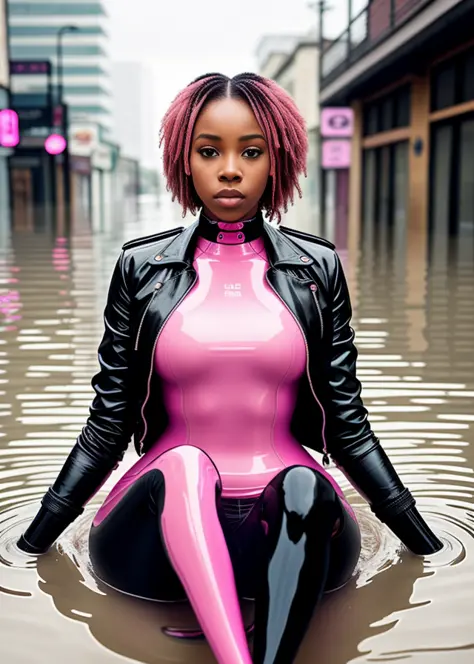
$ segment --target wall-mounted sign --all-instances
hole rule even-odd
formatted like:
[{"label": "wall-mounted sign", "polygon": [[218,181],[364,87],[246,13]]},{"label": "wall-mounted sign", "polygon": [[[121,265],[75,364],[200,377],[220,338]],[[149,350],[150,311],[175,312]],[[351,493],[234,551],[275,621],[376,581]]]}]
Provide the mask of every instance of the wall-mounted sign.
[{"label": "wall-mounted sign", "polygon": [[4,109],[0,111],[0,146],[8,148],[16,147],[20,143],[19,122],[18,115],[13,109]]},{"label": "wall-mounted sign", "polygon": [[348,140],[327,140],[323,142],[322,149],[322,169],[345,169],[350,167],[351,155],[351,142]]},{"label": "wall-mounted sign", "polygon": [[329,138],[349,138],[353,136],[354,122],[353,112],[352,108],[346,107],[332,107],[330,108],[323,108],[321,112],[321,136]]},{"label": "wall-mounted sign", "polygon": [[33,75],[40,74],[47,75],[51,73],[51,65],[50,61],[10,61],[10,75]]},{"label": "wall-mounted sign", "polygon": [[92,154],[91,163],[93,168],[106,171],[111,171],[113,168],[113,160],[112,149],[107,145],[103,144],[99,144]]},{"label": "wall-mounted sign", "polygon": [[45,141],[44,145],[46,152],[51,155],[57,155],[62,153],[65,149],[67,144],[66,139],[62,135],[56,134],[51,134]]},{"label": "wall-mounted sign", "polygon": [[69,146],[71,155],[91,157],[99,143],[98,127],[95,125],[87,125],[71,124],[69,132]]}]

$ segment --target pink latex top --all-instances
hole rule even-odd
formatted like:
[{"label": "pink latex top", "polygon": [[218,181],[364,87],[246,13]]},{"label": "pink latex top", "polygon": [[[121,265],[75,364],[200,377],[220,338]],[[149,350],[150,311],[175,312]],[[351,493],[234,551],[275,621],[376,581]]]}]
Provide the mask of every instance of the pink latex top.
[{"label": "pink latex top", "polygon": [[168,319],[159,336],[155,357],[155,369],[162,379],[165,402],[170,421],[167,429],[157,442],[118,481],[96,516],[96,525],[111,511],[131,484],[156,464],[158,457],[168,450],[189,444],[208,454],[219,471],[224,497],[240,498],[258,496],[279,471],[293,465],[304,465],[316,469],[328,478],[352,516],[353,512],[336,480],[291,436],[290,423],[297,396],[297,385],[305,370],[306,350],[302,333],[293,316],[267,283],[265,274],[269,267],[262,238],[246,243],[238,231],[224,236],[225,245],[199,238],[193,263],[199,277],[196,284]]},{"label": "pink latex top", "polygon": [[257,496],[273,477],[285,467],[296,464],[310,465],[323,472],[322,468],[290,434],[290,423],[296,400],[298,382],[305,370],[306,350],[302,333],[292,315],[266,281],[265,274],[269,266],[262,237],[252,242],[222,244],[199,238],[195,255],[194,266],[198,274],[198,282],[164,325],[157,346],[154,366],[164,382],[164,398],[170,418],[169,428],[147,455],[154,456],[176,445],[189,444],[199,447],[213,459],[222,479],[224,497]]}]

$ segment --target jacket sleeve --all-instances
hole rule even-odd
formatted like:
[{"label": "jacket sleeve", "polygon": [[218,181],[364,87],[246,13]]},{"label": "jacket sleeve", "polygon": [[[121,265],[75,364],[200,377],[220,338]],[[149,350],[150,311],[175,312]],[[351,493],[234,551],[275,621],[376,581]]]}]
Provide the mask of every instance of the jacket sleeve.
[{"label": "jacket sleeve", "polygon": [[356,375],[357,350],[354,343],[355,333],[351,326],[352,310],[347,283],[339,257],[335,254],[335,266],[332,291],[332,342],[329,371],[329,397],[327,401],[326,438],[330,455],[355,488],[368,502],[376,516],[390,528],[394,533],[413,553],[423,555],[434,553],[442,548],[442,544],[426,523],[415,506],[415,500],[410,492],[403,484],[379,441],[371,430],[366,409],[361,398],[361,384]]},{"label": "jacket sleeve", "polygon": [[131,345],[130,318],[130,297],[124,270],[124,256],[123,251],[116,264],[110,284],[104,315],[105,330],[98,350],[99,372],[91,379],[95,395],[90,408],[90,413],[86,423],[56,480],[43,498],[39,512],[18,543],[19,548],[30,553],[42,553],[47,550],[68,525],[83,511],[84,506],[100,488],[123,457],[133,432],[133,419],[129,396],[130,388],[129,373]]}]

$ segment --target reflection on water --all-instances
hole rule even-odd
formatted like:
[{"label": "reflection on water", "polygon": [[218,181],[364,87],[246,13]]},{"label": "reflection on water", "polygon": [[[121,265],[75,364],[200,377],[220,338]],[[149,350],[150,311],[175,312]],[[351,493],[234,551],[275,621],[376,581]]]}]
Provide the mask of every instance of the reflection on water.
[{"label": "reflection on water", "polygon": [[[351,285],[359,351],[359,371],[373,426],[428,519],[445,543],[444,551],[424,560],[410,555],[374,517],[337,471],[333,470],[357,509],[363,532],[363,549],[359,567],[349,587],[328,596],[314,620],[297,660],[297,664],[353,664],[408,661],[418,664],[468,663],[474,661],[474,611],[472,601],[472,581],[474,577],[474,302],[474,259],[471,242],[436,238],[428,252],[426,238],[399,230],[390,234],[373,226],[364,230],[361,252],[341,251]],[[211,663],[215,661],[205,642],[179,643],[161,635],[160,626],[194,625],[190,609],[183,605],[158,605],[123,596],[101,586],[89,571],[86,537],[95,504],[134,460],[132,451],[95,501],[48,555],[37,558],[22,555],[13,544],[37,509],[39,499],[56,476],[87,415],[91,396],[90,379],[97,369],[96,352],[102,329],[102,312],[108,281],[122,241],[183,223],[173,207],[148,201],[143,201],[140,217],[107,236],[82,233],[66,238],[21,232],[7,238],[0,251],[0,581],[2,661],[12,664],[29,661],[82,663],[156,662]]]}]

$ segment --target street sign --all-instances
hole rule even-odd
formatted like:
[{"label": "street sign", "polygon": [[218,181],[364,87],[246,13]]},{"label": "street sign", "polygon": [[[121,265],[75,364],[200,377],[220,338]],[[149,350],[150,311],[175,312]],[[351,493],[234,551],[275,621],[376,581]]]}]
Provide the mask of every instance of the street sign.
[{"label": "street sign", "polygon": [[51,65],[50,61],[18,61],[10,61],[10,75],[35,75],[40,74],[47,75],[51,73]]},{"label": "street sign", "polygon": [[323,142],[322,149],[322,168],[327,170],[338,169],[346,169],[350,167],[351,155],[351,140],[327,140]]},{"label": "street sign", "polygon": [[19,143],[20,139],[18,114],[12,109],[4,109],[0,111],[0,146],[8,148],[16,147]]},{"label": "street sign", "polygon": [[354,128],[353,112],[352,108],[346,107],[333,107],[331,108],[323,108],[321,112],[321,136],[327,138],[348,138],[352,137]]}]

